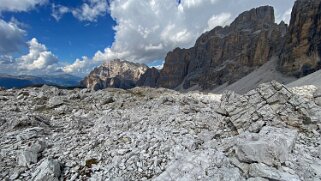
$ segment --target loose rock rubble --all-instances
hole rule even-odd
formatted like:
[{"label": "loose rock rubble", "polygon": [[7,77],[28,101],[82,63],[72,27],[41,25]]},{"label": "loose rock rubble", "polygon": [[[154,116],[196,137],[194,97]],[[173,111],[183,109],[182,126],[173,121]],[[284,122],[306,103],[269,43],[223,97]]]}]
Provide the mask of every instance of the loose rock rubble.
[{"label": "loose rock rubble", "polygon": [[321,180],[321,140],[320,136],[321,120],[321,110],[319,106],[320,91],[316,87],[310,86],[290,89],[276,82],[263,84],[244,95],[239,95],[232,92],[226,92],[222,95],[208,94],[196,92],[180,93],[165,89],[135,88],[130,90],[108,89],[94,92],[87,89],[64,90],[52,87],[0,90],[0,180],[145,180],[217,180],[258,181],[275,180],[286,181],[309,180],[314,181]]}]

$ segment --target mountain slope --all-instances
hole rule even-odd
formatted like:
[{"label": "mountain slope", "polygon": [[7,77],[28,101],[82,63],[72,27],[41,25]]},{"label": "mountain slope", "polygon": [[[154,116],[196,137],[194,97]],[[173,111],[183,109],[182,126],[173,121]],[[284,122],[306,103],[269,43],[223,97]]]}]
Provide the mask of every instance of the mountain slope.
[{"label": "mountain slope", "polygon": [[255,88],[260,84],[267,82],[273,81],[274,80],[284,84],[287,84],[296,80],[297,80],[295,77],[287,76],[283,74],[276,70],[277,66],[278,58],[274,56],[271,60],[266,63],[256,70],[255,70],[241,79],[231,85],[225,84],[214,89],[214,90],[211,91],[215,93],[220,93],[226,90],[231,90],[237,92],[235,93],[243,94]]},{"label": "mountain slope", "polygon": [[295,81],[288,84],[287,86],[291,87],[295,87],[307,85],[313,85],[321,88],[321,70],[320,70],[318,71],[317,71],[313,73],[299,79]]}]

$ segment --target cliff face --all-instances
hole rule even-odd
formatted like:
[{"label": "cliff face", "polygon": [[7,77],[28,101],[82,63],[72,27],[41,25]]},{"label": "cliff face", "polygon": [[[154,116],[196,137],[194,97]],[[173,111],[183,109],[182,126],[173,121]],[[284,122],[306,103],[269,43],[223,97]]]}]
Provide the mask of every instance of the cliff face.
[{"label": "cliff face", "polygon": [[194,56],[194,48],[188,49],[183,49],[177,48],[171,52],[168,53],[166,57],[164,66],[162,70],[160,72],[160,76],[157,83],[158,86],[168,88],[172,88],[172,89],[176,87],[183,81],[189,70],[189,65],[191,61],[191,60]]},{"label": "cliff face", "polygon": [[159,78],[160,75],[159,70],[153,67],[152,68],[148,68],[147,70],[140,78],[137,82],[136,85],[139,86],[153,87],[157,87],[157,82]]},{"label": "cliff face", "polygon": [[127,89],[132,88],[136,86],[136,83],[140,78],[146,71],[148,68],[147,66],[126,61],[114,60],[112,61],[104,64],[94,69],[81,83],[84,87],[90,88],[96,90],[106,88],[108,87],[119,88]]},{"label": "cliff face", "polygon": [[189,88],[195,85],[199,85],[203,89],[211,89],[216,87],[225,83],[232,83],[249,73],[269,60],[271,56],[277,54],[282,45],[282,38],[286,33],[287,26],[283,23],[279,25],[275,24],[274,11],[272,7],[268,6],[264,6],[243,13],[237,17],[233,23],[228,27],[217,27],[209,32],[203,34],[196,42],[195,46],[189,49],[176,49],[168,54],[165,60],[164,68],[161,71],[158,83],[159,87],[174,88],[182,84],[185,89]]},{"label": "cliff face", "polygon": [[321,68],[320,58],[321,50],[321,0],[300,0],[296,1],[292,11],[291,19],[289,27],[289,31],[286,37],[286,43],[283,51],[281,55],[281,59],[279,67],[280,71],[284,73],[289,75],[293,75],[299,77],[306,75],[315,71]]}]

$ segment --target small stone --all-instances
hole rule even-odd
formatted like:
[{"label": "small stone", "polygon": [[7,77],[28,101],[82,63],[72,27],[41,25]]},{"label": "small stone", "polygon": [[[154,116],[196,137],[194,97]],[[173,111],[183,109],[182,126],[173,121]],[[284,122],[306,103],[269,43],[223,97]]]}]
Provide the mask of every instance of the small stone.
[{"label": "small stone", "polygon": [[50,181],[58,181],[61,173],[60,164],[56,161],[50,158],[46,158],[36,169],[36,170],[33,174],[34,181],[45,181],[43,180]]},{"label": "small stone", "polygon": [[29,166],[33,163],[37,163],[38,159],[38,154],[35,152],[30,151],[26,150],[22,151],[20,151],[18,158],[18,164],[21,166]]}]

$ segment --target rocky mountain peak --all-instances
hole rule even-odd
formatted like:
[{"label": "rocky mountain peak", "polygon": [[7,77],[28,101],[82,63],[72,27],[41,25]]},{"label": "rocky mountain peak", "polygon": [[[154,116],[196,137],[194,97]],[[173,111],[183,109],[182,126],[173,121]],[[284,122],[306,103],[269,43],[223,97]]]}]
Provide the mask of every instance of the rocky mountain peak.
[{"label": "rocky mountain peak", "polygon": [[274,9],[273,7],[269,6],[263,6],[261,7],[255,8],[248,11],[246,11],[240,14],[231,25],[231,28],[234,29],[241,29],[247,27],[251,27],[266,24],[271,24],[275,22]]},{"label": "rocky mountain peak", "polygon": [[95,90],[105,88],[107,87],[122,88],[126,89],[135,87],[136,83],[145,72],[148,68],[146,65],[131,62],[127,61],[123,61],[118,59],[112,61],[104,63],[104,64],[94,69],[81,83],[84,86]]},{"label": "rocky mountain peak", "polygon": [[284,23],[279,25],[275,23],[274,11],[273,7],[267,6],[257,8],[247,11],[241,14],[234,20],[230,26],[224,27],[217,27],[210,31],[205,33],[198,38],[194,47],[187,49],[176,49],[172,52],[168,53],[165,59],[164,67],[161,71],[158,85],[161,87],[183,89],[189,89],[193,87],[198,87],[201,89],[212,89],[221,85],[233,83],[265,63],[277,52],[281,49],[283,44],[282,39],[286,33],[287,27]]}]

